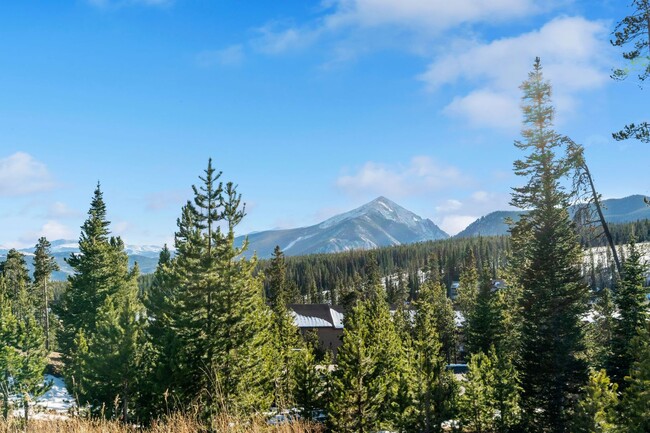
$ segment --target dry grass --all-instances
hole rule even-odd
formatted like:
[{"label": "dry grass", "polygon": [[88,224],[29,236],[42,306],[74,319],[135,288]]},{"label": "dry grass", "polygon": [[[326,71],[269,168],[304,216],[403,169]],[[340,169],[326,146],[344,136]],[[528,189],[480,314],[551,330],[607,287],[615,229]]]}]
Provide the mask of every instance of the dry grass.
[{"label": "dry grass", "polygon": [[116,421],[96,420],[90,420],[75,418],[66,420],[36,421],[31,421],[27,427],[17,418],[8,422],[0,421],[0,433],[21,433],[25,432],[34,433],[187,433],[206,432],[249,433],[322,433],[324,430],[322,426],[298,421],[274,426],[269,425],[262,419],[257,419],[245,421],[237,420],[230,417],[221,417],[214,422],[211,429],[193,417],[177,414],[169,417],[146,428],[126,425]]}]

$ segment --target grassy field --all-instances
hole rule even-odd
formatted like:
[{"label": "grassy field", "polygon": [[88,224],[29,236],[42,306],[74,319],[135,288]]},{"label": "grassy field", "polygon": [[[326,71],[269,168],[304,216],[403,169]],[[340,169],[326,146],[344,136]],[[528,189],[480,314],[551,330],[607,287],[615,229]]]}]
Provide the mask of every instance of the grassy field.
[{"label": "grassy field", "polygon": [[125,425],[116,421],[78,419],[76,418],[66,420],[32,421],[26,427],[19,418],[5,422],[0,420],[0,433],[20,433],[24,432],[35,433],[171,433],[192,433],[209,431],[235,433],[321,433],[323,430],[322,426],[301,422],[287,423],[273,426],[268,424],[263,420],[254,420],[243,422],[227,417],[217,419],[210,430],[193,417],[180,415],[173,415],[146,428],[141,428],[130,425]]}]

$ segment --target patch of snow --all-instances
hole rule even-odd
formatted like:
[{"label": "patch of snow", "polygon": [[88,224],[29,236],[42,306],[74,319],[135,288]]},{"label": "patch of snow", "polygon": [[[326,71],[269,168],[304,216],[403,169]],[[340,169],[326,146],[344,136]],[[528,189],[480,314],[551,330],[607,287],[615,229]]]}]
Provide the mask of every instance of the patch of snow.
[{"label": "patch of snow", "polygon": [[310,238],[314,236],[314,234],[310,235],[304,236],[299,236],[299,237],[292,241],[286,246],[282,249],[282,251],[286,251],[293,247],[294,245],[300,241]]}]

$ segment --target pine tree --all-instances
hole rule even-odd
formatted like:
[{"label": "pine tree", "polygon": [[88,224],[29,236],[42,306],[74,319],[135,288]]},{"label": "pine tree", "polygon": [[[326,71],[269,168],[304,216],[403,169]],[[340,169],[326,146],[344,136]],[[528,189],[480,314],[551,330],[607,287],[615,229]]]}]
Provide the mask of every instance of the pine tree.
[{"label": "pine tree", "polygon": [[[68,289],[63,293],[56,311],[62,323],[63,327],[59,336],[59,343],[65,358],[76,349],[75,340],[80,332],[87,335],[95,333],[95,319],[97,312],[107,296],[114,291],[115,276],[111,266],[112,262],[111,257],[112,253],[109,241],[109,228],[110,222],[106,220],[106,207],[99,183],[94,192],[87,219],[82,226],[79,242],[79,253],[71,255],[66,261],[74,270],[74,274],[68,278],[70,284]],[[72,359],[67,359],[68,368],[72,366]]]},{"label": "pine tree", "polygon": [[78,398],[81,405],[90,404],[93,412],[112,416],[114,403],[118,401],[122,419],[128,422],[132,386],[135,381],[140,354],[143,311],[138,295],[137,281],[139,270],[137,266],[129,270],[128,257],[124,250],[124,244],[120,238],[109,237],[109,223],[106,219],[106,207],[99,184],[94,193],[87,219],[83,224],[79,242],[80,254],[74,254],[66,260],[75,272],[69,279],[70,286],[63,294],[57,310],[63,325],[60,341],[66,364],[65,376],[68,387]]},{"label": "pine tree", "polygon": [[325,394],[327,382],[326,370],[321,370],[317,365],[315,357],[312,351],[308,348],[304,348],[299,351],[296,359],[295,374],[294,400],[300,409],[301,416],[305,419],[313,419],[318,411],[326,408]]},{"label": "pine tree", "polygon": [[528,177],[527,185],[514,189],[512,204],[522,209],[532,209],[512,228],[513,237],[522,236],[520,240],[513,239],[513,250],[521,266],[518,270],[518,284],[522,286],[521,307],[524,320],[521,331],[521,353],[519,361],[523,388],[522,400],[528,429],[536,431],[566,432],[577,394],[587,378],[587,369],[583,354],[585,349],[584,328],[581,318],[586,312],[588,292],[581,275],[582,254],[574,228],[568,213],[568,194],[561,188],[561,180],[571,166],[565,159],[558,158],[555,153],[561,142],[560,137],[552,128],[554,110],[550,102],[551,86],[543,78],[541,64],[538,57],[528,79],[521,87],[524,93],[523,106],[525,128],[521,131],[525,141],[515,143],[516,147],[529,153],[525,158],[514,163],[515,174]]},{"label": "pine tree", "polygon": [[240,249],[235,246],[235,229],[245,215],[241,202],[241,197],[232,183],[222,184],[210,160],[200,187],[194,187],[194,200],[183,207],[175,239],[176,253],[172,267],[172,276],[177,287],[176,292],[170,300],[173,320],[172,324],[178,343],[178,382],[175,390],[183,401],[199,396],[204,402],[208,416],[225,409],[231,412],[260,410],[271,405],[273,394],[273,361],[277,355],[272,336],[272,313],[264,303],[261,280],[254,276],[256,259],[247,260],[241,257],[247,246],[246,241]]},{"label": "pine tree", "polygon": [[634,358],[634,351],[632,343],[637,335],[644,327],[648,320],[647,298],[648,288],[644,287],[646,266],[642,261],[642,257],[633,239],[629,247],[629,254],[623,265],[622,278],[614,298],[619,315],[615,320],[612,344],[612,355],[609,364],[609,373],[612,379],[623,390],[625,386],[624,378],[627,374]]},{"label": "pine tree", "polygon": [[8,298],[12,303],[15,315],[20,318],[25,318],[30,316],[34,316],[37,299],[32,287],[25,260],[23,254],[14,249],[8,251],[6,261],[0,264],[0,273],[3,273]]},{"label": "pine tree", "polygon": [[501,341],[500,335],[503,328],[501,322],[502,307],[498,293],[494,291],[488,269],[484,269],[481,275],[478,293],[473,304],[473,309],[468,312],[464,327],[467,351],[472,354],[481,352],[486,354],[492,346],[498,346]]},{"label": "pine tree", "polygon": [[17,317],[12,312],[12,301],[0,292],[0,391],[2,395],[3,417],[7,419],[10,408],[10,395],[15,395],[20,398],[26,422],[29,418],[29,403],[44,393],[47,389],[43,376],[48,357],[43,344],[44,339],[42,331],[37,325],[33,317]]},{"label": "pine tree", "polygon": [[625,378],[627,386],[623,394],[621,407],[622,409],[621,426],[620,431],[626,433],[647,433],[650,429],[650,322],[646,327],[634,341],[635,351],[635,360],[630,369],[629,376]]},{"label": "pine tree", "polygon": [[96,401],[102,402],[105,406],[103,409],[106,415],[119,415],[123,422],[128,422],[130,414],[134,408],[136,388],[139,381],[143,338],[143,308],[138,296],[137,278],[140,272],[137,265],[128,273],[128,257],[122,253],[117,259],[113,269],[122,274],[126,273],[127,277],[115,293],[107,297],[104,303],[98,311],[96,321],[96,331],[89,340],[87,355],[85,361],[85,387],[86,395]]},{"label": "pine tree", "polygon": [[616,431],[616,419],[617,415],[615,410],[618,404],[617,387],[616,383],[611,383],[609,378],[604,370],[600,370],[591,372],[588,383],[584,390],[578,405],[572,429],[572,433],[604,433]]},{"label": "pine tree", "polygon": [[[623,80],[627,78],[631,70],[635,69],[639,70],[638,77],[641,84],[650,77],[650,0],[632,0],[631,5],[634,9],[633,13],[622,19],[617,25],[614,32],[615,38],[611,42],[613,46],[620,47],[631,46],[629,51],[624,52],[623,57],[630,63],[629,67],[615,69],[611,77],[617,80]],[[644,121],[637,125],[633,123],[625,126],[623,130],[613,134],[614,138],[619,141],[634,138],[646,143],[650,143],[650,122]]]},{"label": "pine tree", "polygon": [[440,431],[440,422],[453,418],[455,401],[456,385],[452,373],[446,369],[445,355],[438,331],[439,318],[436,309],[442,287],[439,282],[432,280],[422,286],[418,299],[415,304],[416,309],[413,328],[413,350],[414,402],[415,412],[411,429],[427,433]]},{"label": "pine tree", "polygon": [[474,310],[479,290],[479,277],[474,255],[473,250],[468,248],[466,262],[462,272],[461,273],[456,301],[459,310],[465,318],[468,318]]},{"label": "pine tree", "polygon": [[50,349],[50,328],[49,305],[50,295],[48,285],[50,278],[52,272],[59,270],[59,266],[50,252],[51,244],[45,237],[40,237],[35,247],[34,266],[34,285],[42,290],[42,297],[43,321],[45,337],[45,347],[48,352]]},{"label": "pine tree", "polygon": [[332,400],[329,407],[329,420],[331,424],[331,430],[336,433],[373,433],[380,427],[381,406],[385,396],[385,389],[378,378],[376,360],[378,355],[373,347],[369,345],[370,335],[369,317],[367,313],[367,306],[365,302],[358,302],[346,316],[346,320],[342,346],[338,349],[337,360],[337,369],[334,374],[332,386]]},{"label": "pine tree", "polygon": [[274,250],[274,254],[270,265],[265,272],[269,287],[268,291],[267,300],[273,312],[274,338],[278,355],[277,370],[275,380],[275,400],[277,408],[284,409],[293,406],[296,383],[296,370],[301,362],[302,354],[298,353],[306,349],[297,327],[294,322],[293,317],[287,308],[288,285],[284,255],[277,245]]},{"label": "pine tree", "polygon": [[176,297],[176,287],[172,274],[172,255],[166,243],[160,253],[152,284],[144,299],[144,305],[146,309],[146,315],[149,319],[145,331],[146,343],[143,349],[143,375],[146,385],[140,388],[138,398],[139,416],[145,420],[154,419],[169,411],[170,407],[175,408],[176,400],[168,398],[169,392],[177,388],[177,378],[179,346],[173,326],[174,322],[174,301]]},{"label": "pine tree", "polygon": [[590,355],[591,363],[596,369],[606,368],[609,362],[612,358],[612,345],[615,329],[615,323],[614,314],[616,309],[614,304],[612,292],[608,287],[604,287],[598,292],[596,300],[594,304],[594,319],[590,326],[588,336],[588,343],[590,347],[591,357]]},{"label": "pine tree", "polygon": [[471,426],[474,432],[496,432],[503,433],[518,430],[520,418],[520,388],[518,382],[518,377],[513,365],[505,357],[499,357],[493,346],[486,355],[482,352],[473,355],[468,365],[469,371],[466,378],[465,391],[460,399],[461,415],[467,425]]},{"label": "pine tree", "polygon": [[444,356],[445,360],[448,364],[454,362],[456,357],[457,333],[456,317],[451,299],[447,296],[447,292],[440,282],[439,275],[432,274],[420,289],[421,293],[427,291],[430,293],[430,300],[434,315],[434,324],[441,342],[441,352]]},{"label": "pine tree", "polygon": [[288,303],[287,294],[287,288],[288,284],[286,274],[286,267],[284,255],[279,246],[276,246],[273,253],[269,268],[265,272],[268,283],[267,301],[270,307],[273,308],[278,304],[286,305]]}]

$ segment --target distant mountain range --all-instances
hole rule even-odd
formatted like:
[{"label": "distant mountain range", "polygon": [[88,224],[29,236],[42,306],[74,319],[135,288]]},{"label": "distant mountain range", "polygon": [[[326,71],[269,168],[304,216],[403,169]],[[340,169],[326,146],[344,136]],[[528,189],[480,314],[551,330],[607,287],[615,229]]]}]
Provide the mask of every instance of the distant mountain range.
[{"label": "distant mountain range", "polygon": [[[631,222],[644,219],[650,219],[650,207],[644,203],[644,195],[634,195],[623,198],[602,200],[603,213],[607,221],[611,223],[620,223]],[[520,216],[523,212],[519,211],[495,211],[478,219],[472,223],[462,231],[458,233],[455,237],[489,236],[504,235],[508,233],[508,227],[505,221],[507,217],[515,221],[519,220]],[[575,206],[569,209],[572,216],[574,215],[576,208]]]},{"label": "distant mountain range", "polygon": [[[277,244],[289,256],[323,253],[331,253],[359,249],[368,249],[450,238],[447,234],[429,219],[422,218],[384,197],[378,198],[356,209],[333,217],[313,226],[282,230],[272,230],[252,233],[248,235],[249,247],[246,255],[251,256],[255,252],[259,258],[269,258]],[[625,198],[603,200],[604,212],[607,221],[614,223],[630,222],[642,219],[650,219],[650,208],[644,203],[642,195],[634,195]],[[508,227],[504,220],[509,217],[516,221],[522,212],[518,211],[496,211],[478,219],[454,237],[489,236],[507,234]],[[125,245],[131,267],[137,261],[143,273],[152,273],[156,267],[161,246],[152,245]],[[54,240],[51,251],[62,270],[52,275],[55,280],[62,280],[73,271],[63,259],[78,251],[78,243],[74,240]],[[32,268],[33,247],[18,250],[27,256],[27,262],[31,274]],[[5,259],[8,249],[0,246],[0,261]],[[243,235],[235,239],[238,246],[245,240]]]},{"label": "distant mountain range", "polygon": [[[149,245],[142,246],[134,245],[126,245],[125,250],[129,257],[129,263],[131,267],[136,261],[141,269],[141,272],[145,274],[154,272],[157,265],[159,254],[162,247]],[[68,275],[72,273],[72,268],[66,263],[64,259],[70,257],[71,254],[79,251],[77,240],[56,240],[51,242],[51,252],[60,268],[60,271],[54,272],[52,276],[53,280],[65,280]],[[32,261],[34,254],[34,247],[17,250],[25,255],[28,268],[31,276],[33,269]],[[4,247],[0,247],[0,261],[4,261],[9,248]]]},{"label": "distant mountain range", "polygon": [[[356,209],[333,217],[313,226],[283,230],[273,230],[253,233],[248,236],[249,246],[247,254],[251,255],[256,252],[259,258],[271,257],[274,247],[278,244],[285,254],[290,256],[320,253],[331,253],[359,249],[370,249],[379,247],[406,244],[447,238],[450,236],[428,219],[424,219],[384,197],[378,198]],[[239,245],[244,241],[244,235],[235,239]]]}]

